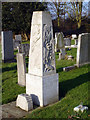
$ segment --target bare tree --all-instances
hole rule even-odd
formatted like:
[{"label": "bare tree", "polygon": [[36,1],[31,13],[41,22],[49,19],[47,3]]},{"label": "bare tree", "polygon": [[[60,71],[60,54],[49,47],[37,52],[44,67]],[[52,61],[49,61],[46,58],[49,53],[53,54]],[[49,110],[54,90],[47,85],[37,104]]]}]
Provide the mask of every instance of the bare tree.
[{"label": "bare tree", "polygon": [[[51,14],[53,18],[57,18],[58,26],[59,28],[60,26],[60,18],[62,15],[65,15],[65,10],[64,12],[65,6],[64,8],[65,3],[63,2],[58,2],[61,0],[49,0],[52,1],[48,3],[48,8],[51,13]],[[66,16],[64,16],[64,17],[65,17]]]},{"label": "bare tree", "polygon": [[[78,30],[81,26],[81,23],[83,19],[84,18],[88,17],[87,16],[83,14],[83,15],[86,17],[82,17],[82,8],[85,8],[85,6],[83,6],[83,2],[79,2],[81,1],[77,2],[71,2],[67,4],[67,11],[66,11],[68,15],[68,17],[74,21],[76,20],[78,26]],[[79,0],[77,0],[77,1],[78,1]]]}]

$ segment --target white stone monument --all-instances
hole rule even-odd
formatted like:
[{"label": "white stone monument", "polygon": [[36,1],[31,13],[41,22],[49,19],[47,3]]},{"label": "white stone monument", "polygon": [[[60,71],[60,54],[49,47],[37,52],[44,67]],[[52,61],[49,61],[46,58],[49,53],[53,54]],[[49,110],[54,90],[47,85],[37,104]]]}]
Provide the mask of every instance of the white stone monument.
[{"label": "white stone monument", "polygon": [[90,33],[83,33],[79,35],[78,40],[77,54],[77,63],[76,64],[78,67],[83,65],[86,64],[90,64]]},{"label": "white stone monument", "polygon": [[37,12],[33,12],[32,22],[31,29],[30,47],[29,60],[29,64],[28,68],[29,70],[27,74],[26,75],[26,93],[32,96],[32,99],[34,103],[38,105],[43,106],[50,104],[59,100],[59,89],[58,78],[58,74],[56,74],[55,60],[54,47],[53,31],[51,17],[49,13],[48,12],[38,11]]}]

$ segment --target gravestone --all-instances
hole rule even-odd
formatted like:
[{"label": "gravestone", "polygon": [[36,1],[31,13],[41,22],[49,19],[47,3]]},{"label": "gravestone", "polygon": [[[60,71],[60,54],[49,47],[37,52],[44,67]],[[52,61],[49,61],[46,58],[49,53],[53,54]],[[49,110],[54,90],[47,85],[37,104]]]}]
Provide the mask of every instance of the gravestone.
[{"label": "gravestone", "polygon": [[65,47],[66,46],[71,46],[71,38],[64,38]]},{"label": "gravestone", "polygon": [[18,47],[18,53],[24,53],[26,55],[24,56],[29,56],[29,52],[30,46],[29,44],[20,44]]},{"label": "gravestone", "polygon": [[5,61],[14,59],[14,55],[13,44],[13,36],[12,31],[3,31],[1,32],[2,46],[2,60]]},{"label": "gravestone", "polygon": [[17,49],[17,46],[18,48],[21,43],[22,42],[21,35],[15,35],[15,39],[13,39],[14,50],[15,49]]},{"label": "gravestone", "polygon": [[17,53],[17,69],[18,73],[17,71],[18,75],[18,84],[22,86],[25,86],[26,84],[26,67],[25,58],[25,54],[23,53]]},{"label": "gravestone", "polygon": [[15,35],[15,40],[18,41],[22,42],[21,35]]},{"label": "gravestone", "polygon": [[28,68],[29,70],[27,74],[26,75],[26,93],[30,95],[31,94],[33,102],[38,105],[43,106],[47,105],[54,102],[58,101],[59,97],[58,88],[59,90],[58,79],[58,74],[56,74],[55,60],[54,47],[53,31],[51,17],[49,13],[48,12],[40,11],[36,11],[38,12],[33,12],[32,22],[31,29],[30,47],[29,60],[29,64]]},{"label": "gravestone", "polygon": [[62,33],[58,32],[56,33],[55,34],[55,52],[56,52],[61,49],[64,48],[64,38],[63,40],[64,34],[61,32]]},{"label": "gravestone", "polygon": [[81,33],[83,34],[79,34],[78,41],[77,54],[77,63],[76,63],[78,67],[83,65],[86,64],[90,64],[90,39],[89,41],[90,37],[90,33]]}]

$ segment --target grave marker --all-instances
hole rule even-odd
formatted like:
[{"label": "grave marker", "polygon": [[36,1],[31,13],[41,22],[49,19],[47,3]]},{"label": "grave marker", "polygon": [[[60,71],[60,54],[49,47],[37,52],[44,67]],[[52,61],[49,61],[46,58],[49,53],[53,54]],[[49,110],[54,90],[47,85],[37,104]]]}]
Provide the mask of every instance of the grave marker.
[{"label": "grave marker", "polygon": [[13,44],[13,38],[12,31],[3,31],[1,32],[2,46],[2,60],[5,61],[14,59],[14,55]]},{"label": "grave marker", "polygon": [[26,93],[30,95],[31,94],[33,102],[38,105],[43,106],[47,105],[54,102],[58,101],[59,98],[58,93],[58,74],[56,74],[55,60],[54,47],[53,31],[51,17],[49,13],[47,12],[37,11],[39,12],[33,12],[32,23],[31,30],[30,47],[29,60],[29,64],[28,68],[29,70],[27,75],[26,73]]},{"label": "grave marker", "polygon": [[86,64],[90,64],[90,39],[89,41],[90,37],[90,33],[83,33],[79,35],[78,40],[77,54],[77,65],[78,67],[83,65]]}]

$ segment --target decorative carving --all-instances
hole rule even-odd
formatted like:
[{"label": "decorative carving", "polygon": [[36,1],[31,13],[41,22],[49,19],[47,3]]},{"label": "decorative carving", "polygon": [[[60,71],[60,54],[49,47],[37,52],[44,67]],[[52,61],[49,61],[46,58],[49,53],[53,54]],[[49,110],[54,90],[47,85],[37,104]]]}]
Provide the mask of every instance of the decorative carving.
[{"label": "decorative carving", "polygon": [[43,55],[44,55],[43,58],[43,72],[50,72],[55,69],[53,64],[54,58],[53,48],[53,44],[52,37],[53,39],[52,31],[53,33],[52,28],[52,26],[49,26],[49,27],[46,25],[43,26],[43,32],[44,30],[43,34],[44,32],[43,37],[44,38],[43,41],[44,39],[43,44],[43,50],[44,48],[43,52],[44,50]]}]

